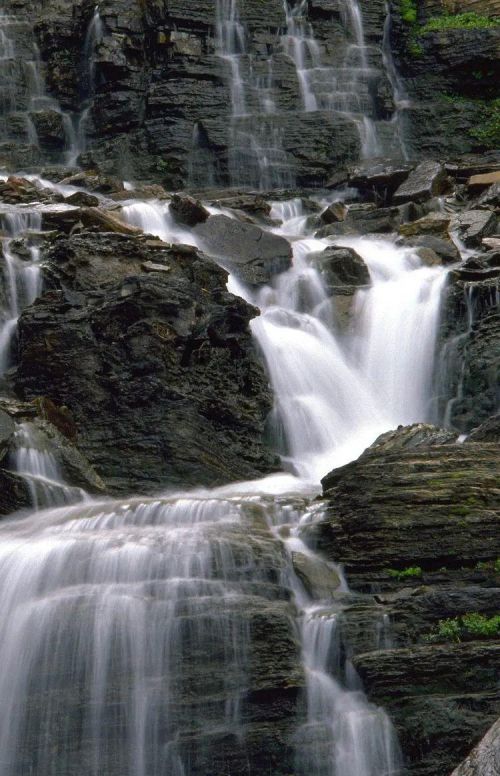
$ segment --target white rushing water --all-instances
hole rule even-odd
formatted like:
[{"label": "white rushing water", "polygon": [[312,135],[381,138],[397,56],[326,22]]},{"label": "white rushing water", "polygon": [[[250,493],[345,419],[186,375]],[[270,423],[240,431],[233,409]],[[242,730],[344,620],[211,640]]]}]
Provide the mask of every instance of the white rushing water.
[{"label": "white rushing water", "polygon": [[[0,636],[0,700],[0,776],[71,774],[74,762],[82,763],[89,776],[191,776],[228,770],[231,761],[246,762],[252,709],[247,696],[256,671],[252,654],[263,610],[286,601],[286,589],[292,592],[300,636],[306,710],[294,733],[295,776],[394,776],[403,772],[396,736],[386,713],[368,701],[349,659],[349,647],[341,633],[342,607],[335,590],[319,594],[307,589],[295,569],[297,556],[339,577],[337,591],[348,598],[350,593],[340,570],[320,559],[301,539],[302,524],[310,519],[305,506],[325,472],[356,457],[380,432],[414,420],[425,420],[431,411],[432,367],[441,291],[446,272],[423,266],[412,250],[397,248],[388,238],[316,238],[308,233],[308,216],[300,199],[274,203],[271,216],[282,223],[270,228],[292,241],[294,265],[258,291],[244,288],[233,277],[229,285],[263,310],[251,325],[268,367],[275,397],[274,423],[288,473],[211,491],[54,507],[83,498],[82,492],[65,486],[56,453],[28,422],[18,426],[11,468],[28,482],[34,505],[50,508],[0,523],[0,619],[7,625]],[[314,257],[333,243],[355,249],[368,266],[371,282],[353,295],[348,327],[338,330],[335,307]],[[3,246],[5,287],[12,321],[39,290],[38,283],[21,283],[19,272],[38,266],[35,259],[26,264],[11,251],[14,235],[37,226],[19,213],[10,216],[10,234]],[[130,200],[121,208],[124,219],[169,242],[197,243],[193,233],[175,224],[164,202]],[[390,645],[390,625],[381,619],[373,635],[373,649]],[[294,632],[293,608],[280,610]]]},{"label": "white rushing water", "polygon": [[24,246],[27,251],[27,255],[19,256],[13,248],[15,238],[31,230],[39,231],[41,224],[41,215],[33,210],[14,210],[0,215],[0,224],[8,235],[1,242],[0,265],[4,280],[4,304],[0,304],[0,378],[11,364],[11,347],[19,316],[23,309],[34,301],[41,291],[40,250],[37,244],[28,238]]}]

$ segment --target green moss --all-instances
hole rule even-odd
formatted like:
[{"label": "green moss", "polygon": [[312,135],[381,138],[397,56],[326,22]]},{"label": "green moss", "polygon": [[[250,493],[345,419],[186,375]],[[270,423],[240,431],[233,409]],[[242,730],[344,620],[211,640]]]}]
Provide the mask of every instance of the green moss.
[{"label": "green moss", "polygon": [[442,642],[451,642],[458,643],[465,639],[481,639],[498,638],[500,635],[500,615],[495,615],[489,618],[477,612],[472,612],[459,617],[440,620],[432,632],[425,637],[426,641],[431,643]]},{"label": "green moss", "polygon": [[489,102],[483,102],[479,109],[477,120],[477,125],[468,132],[473,138],[477,140],[486,148],[497,148],[500,144],[500,98]]},{"label": "green moss", "polygon": [[423,55],[424,51],[422,46],[413,36],[409,42],[407,47],[407,51],[414,57],[419,57]]},{"label": "green moss", "polygon": [[422,568],[417,566],[413,567],[409,567],[402,570],[390,569],[387,570],[387,575],[391,577],[399,580],[403,580],[408,578],[421,577],[422,575]]},{"label": "green moss", "polygon": [[484,16],[471,12],[458,14],[444,14],[440,16],[431,18],[426,24],[420,27],[418,34],[424,34],[428,32],[455,29],[479,29],[492,28],[500,26],[500,19],[492,17]]},{"label": "green moss", "polygon": [[402,20],[406,23],[411,25],[416,23],[417,19],[417,9],[416,0],[400,0],[400,12]]}]

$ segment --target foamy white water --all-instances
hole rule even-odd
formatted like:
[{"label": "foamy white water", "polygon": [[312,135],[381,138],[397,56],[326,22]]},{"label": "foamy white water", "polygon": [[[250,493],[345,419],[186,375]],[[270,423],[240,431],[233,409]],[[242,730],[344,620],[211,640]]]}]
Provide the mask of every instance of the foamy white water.
[{"label": "foamy white water", "polygon": [[[301,539],[302,502],[317,492],[320,478],[333,467],[353,459],[381,433],[403,422],[428,418],[432,368],[441,289],[446,273],[440,268],[423,268],[413,251],[396,248],[388,239],[338,238],[337,243],[355,248],[370,269],[371,285],[354,294],[349,333],[339,334],[333,325],[332,301],[310,256],[335,242],[308,234],[308,216],[300,199],[274,204],[271,216],[283,222],[272,230],[288,237],[293,244],[294,266],[255,293],[231,278],[229,287],[260,306],[262,313],[251,325],[266,362],[275,395],[275,428],[289,473],[214,490],[53,508],[0,524],[0,621],[7,624],[0,636],[0,702],[0,776],[46,776],[51,772],[70,773],[76,758],[94,776],[118,770],[124,776],[191,776],[203,770],[203,757],[220,750],[220,740],[231,740],[231,752],[246,760],[245,706],[251,681],[252,613],[292,592],[301,640],[306,719],[296,723],[294,776],[398,776],[402,769],[395,732],[385,712],[367,700],[340,638],[338,606],[330,593],[319,599],[307,591],[295,571],[294,554],[304,555],[309,563],[324,563]],[[19,426],[13,468],[31,484],[34,505],[58,504],[83,495],[66,487],[54,452],[38,442],[33,428]],[[195,236],[172,220],[167,203],[131,201],[123,205],[123,218],[166,241],[196,244]],[[5,278],[17,313],[33,297],[35,285],[21,301],[16,265],[4,247]],[[385,621],[374,638],[374,647],[389,643]],[[342,595],[348,595],[348,586],[337,568]]]}]

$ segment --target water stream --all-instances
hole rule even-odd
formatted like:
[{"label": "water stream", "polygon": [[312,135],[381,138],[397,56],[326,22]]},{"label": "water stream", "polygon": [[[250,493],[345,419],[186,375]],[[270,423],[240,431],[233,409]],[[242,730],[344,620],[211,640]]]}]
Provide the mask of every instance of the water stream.
[{"label": "water stream", "polygon": [[[301,539],[301,525],[309,519],[308,503],[325,472],[356,457],[381,432],[403,423],[426,419],[430,412],[433,358],[444,269],[424,267],[411,249],[396,248],[387,238],[316,238],[308,233],[308,218],[300,199],[274,203],[271,215],[281,224],[270,228],[292,241],[293,267],[256,292],[231,278],[230,287],[260,307],[262,314],[252,322],[253,332],[267,364],[275,395],[274,430],[287,473],[215,490],[59,506],[83,497],[66,487],[51,450],[38,443],[35,428],[21,424],[12,468],[32,484],[33,505],[46,510],[0,523],[1,622],[8,623],[0,638],[2,717],[0,721],[0,776],[72,774],[75,761],[91,776],[194,776],[223,771],[232,757],[247,762],[249,722],[248,692],[255,669],[252,658],[258,618],[267,606],[279,606],[293,631],[295,617],[301,641],[305,712],[292,735],[296,776],[397,776],[402,770],[398,744],[388,715],[367,700],[339,635],[340,608],[334,592],[319,595],[307,590],[295,567],[298,556],[313,564],[325,564]],[[334,244],[354,248],[368,266],[371,282],[353,294],[348,331],[336,330],[334,302],[312,257]],[[22,265],[10,251],[14,235],[28,228],[29,216],[10,217],[11,236],[4,241],[4,271],[10,304],[1,334],[39,291],[36,257]],[[194,233],[175,224],[165,203],[130,200],[123,208],[124,219],[169,242],[197,242]],[[350,596],[340,570],[329,565],[329,574],[338,574],[338,592]],[[374,635],[374,649],[388,633],[384,622],[382,635]],[[35,271],[28,284],[19,273]],[[291,590],[294,608],[286,601]]]}]

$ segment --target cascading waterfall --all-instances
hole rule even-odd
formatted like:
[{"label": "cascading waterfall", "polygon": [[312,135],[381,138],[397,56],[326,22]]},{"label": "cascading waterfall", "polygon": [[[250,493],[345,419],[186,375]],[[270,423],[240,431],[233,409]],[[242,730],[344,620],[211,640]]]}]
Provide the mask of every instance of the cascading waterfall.
[{"label": "cascading waterfall", "polygon": [[344,59],[337,67],[327,66],[322,62],[321,49],[315,38],[311,23],[307,20],[308,0],[301,0],[297,4],[284,0],[284,5],[286,20],[286,31],[282,39],[283,48],[293,61],[295,65],[302,98],[304,112],[311,112],[320,110],[343,115],[355,122],[359,132],[363,157],[372,157],[380,154],[381,150],[373,117],[373,102],[368,87],[373,71],[368,62],[361,11],[358,3],[350,1],[341,3],[341,9],[346,29],[355,42],[347,45]]},{"label": "cascading waterfall", "polygon": [[39,230],[41,226],[41,217],[39,213],[27,211],[14,211],[9,213],[0,214],[0,221],[9,236],[3,239],[2,244],[3,275],[6,292],[6,303],[4,309],[0,309],[0,377],[4,374],[10,363],[11,344],[17,327],[17,322],[20,314],[25,307],[33,303],[41,291],[40,248],[28,238],[27,245],[29,259],[25,260],[19,257],[13,249],[13,242],[14,238],[30,230]]},{"label": "cascading waterfall", "polygon": [[91,116],[92,101],[96,91],[96,52],[105,35],[104,24],[99,13],[99,6],[96,6],[92,17],[87,27],[83,48],[83,64],[84,80],[83,97],[80,112],[76,124],[76,140],[73,157],[71,163],[76,164],[79,155],[87,150],[87,138]]},{"label": "cascading waterfall", "polygon": [[[274,390],[278,428],[282,428],[287,442],[286,458],[292,470],[315,483],[330,468],[356,458],[379,433],[398,425],[428,419],[431,413],[433,363],[441,296],[446,274],[441,268],[423,267],[413,250],[397,248],[386,240],[363,238],[314,239],[301,237],[292,243],[294,258],[293,267],[255,295],[239,286],[237,290],[262,309],[262,315],[252,322],[252,328],[265,357]],[[308,254],[327,248],[332,242],[354,248],[369,267],[372,284],[368,289],[358,291],[353,302],[355,332],[347,338],[339,338],[331,329],[331,304],[319,272],[308,261]],[[293,217],[276,231],[285,235],[303,226],[299,206],[291,210],[289,203],[276,203],[272,213],[277,219],[288,213]]]},{"label": "cascading waterfall", "polygon": [[[402,771],[393,727],[384,711],[368,702],[340,641],[338,603],[331,595],[319,599],[306,591],[294,570],[293,554],[306,555],[311,563],[322,562],[300,540],[303,509],[290,507],[296,497],[261,495],[265,493],[316,493],[318,479],[330,469],[355,457],[381,432],[405,422],[425,419],[429,411],[431,369],[441,289],[446,271],[422,266],[412,250],[397,248],[385,238],[311,238],[302,200],[274,203],[271,216],[283,223],[271,229],[291,239],[295,264],[256,293],[231,280],[232,287],[260,306],[263,314],[252,323],[254,332],[266,360],[276,399],[276,427],[283,431],[285,465],[297,478],[279,476],[208,492],[81,504],[51,509],[0,524],[0,577],[2,588],[2,621],[9,624],[0,639],[2,717],[0,721],[0,776],[45,776],[49,773],[70,773],[76,761],[92,776],[198,776],[211,768],[222,774],[233,756],[246,757],[253,618],[266,601],[286,600],[286,589],[293,591],[301,636],[307,715],[295,729],[296,776],[395,776]],[[340,335],[333,326],[332,301],[310,256],[334,243],[354,248],[368,265],[372,284],[353,295],[351,331]],[[66,489],[54,456],[37,442],[33,427],[19,426],[12,468],[38,486],[33,498],[40,506],[83,497]],[[196,242],[195,235],[172,221],[167,203],[131,201],[123,205],[123,218],[170,242]],[[4,273],[18,312],[34,295],[20,296],[15,255]],[[18,213],[11,216],[7,256],[15,234],[35,225]],[[387,637],[387,622],[375,640]],[[339,589],[350,595],[341,579]]]},{"label": "cascading waterfall", "polygon": [[55,446],[51,447],[48,439],[42,435],[32,423],[25,422],[19,425],[14,435],[15,453],[12,457],[12,470],[21,475],[28,485],[32,506],[36,509],[73,503],[86,498],[84,491],[66,484],[57,461]]},{"label": "cascading waterfall", "polygon": [[219,55],[228,65],[230,74],[231,110],[231,119],[229,149],[229,172],[232,185],[266,189],[291,187],[294,182],[290,164],[283,148],[281,130],[272,118],[276,111],[272,93],[272,61],[268,60],[266,77],[254,75],[251,57],[248,52],[246,31],[240,20],[238,0],[217,0],[216,11],[217,46]]},{"label": "cascading waterfall", "polygon": [[[4,125],[2,135],[19,141],[18,125],[15,116],[21,116],[24,123],[26,141],[39,149],[40,145],[34,120],[38,111],[52,111],[60,115],[65,139],[65,155],[68,162],[77,156],[76,146],[77,140],[71,117],[63,111],[57,101],[46,93],[38,49],[33,39],[32,30],[27,21],[10,16],[0,15],[0,71],[4,85],[0,87],[0,114],[3,118]],[[16,50],[15,36],[20,30],[24,31],[30,42],[29,53]],[[9,130],[9,119],[12,126]]]}]

